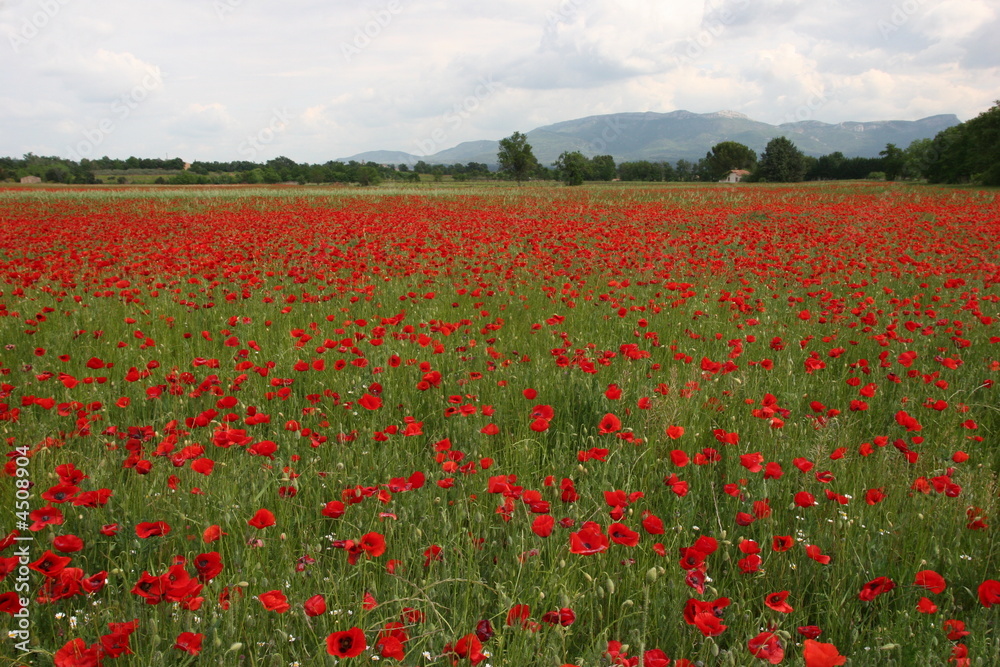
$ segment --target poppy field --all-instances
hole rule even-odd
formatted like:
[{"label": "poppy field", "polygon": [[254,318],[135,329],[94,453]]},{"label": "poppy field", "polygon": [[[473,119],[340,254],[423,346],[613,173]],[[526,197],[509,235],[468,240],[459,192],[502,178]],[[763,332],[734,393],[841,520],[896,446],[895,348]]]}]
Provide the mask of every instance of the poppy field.
[{"label": "poppy field", "polygon": [[877,184],[782,187],[502,187],[447,191],[282,189],[0,190],[0,430],[5,452],[0,488],[0,663],[14,665],[492,665],[564,667],[734,665],[995,665],[1000,654],[1000,482],[1000,205],[994,192]]}]

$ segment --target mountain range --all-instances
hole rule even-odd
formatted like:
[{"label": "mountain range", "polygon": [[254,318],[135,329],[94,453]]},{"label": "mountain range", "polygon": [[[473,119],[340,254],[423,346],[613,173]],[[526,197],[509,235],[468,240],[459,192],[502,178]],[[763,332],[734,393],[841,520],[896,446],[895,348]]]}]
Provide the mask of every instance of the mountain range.
[{"label": "mountain range", "polygon": [[[754,120],[741,113],[730,111],[700,114],[680,110],[667,113],[646,112],[599,115],[561,122],[533,129],[525,134],[540,164],[551,165],[563,151],[579,151],[587,156],[612,155],[617,162],[641,160],[674,162],[680,159],[696,161],[705,156],[712,146],[723,141],[736,141],[749,147],[760,155],[771,138],[786,136],[804,153],[816,157],[838,151],[849,157],[875,157],[889,142],[905,149],[913,140],[933,137],[943,129],[959,124],[957,116],[951,114],[937,115],[913,121],[895,120],[831,124],[813,120],[805,120],[774,125]],[[420,156],[400,151],[369,151],[339,160],[391,164],[414,164],[421,160],[429,164],[449,164],[475,162],[496,166],[499,142],[495,140],[478,140],[465,142],[433,154]]]}]

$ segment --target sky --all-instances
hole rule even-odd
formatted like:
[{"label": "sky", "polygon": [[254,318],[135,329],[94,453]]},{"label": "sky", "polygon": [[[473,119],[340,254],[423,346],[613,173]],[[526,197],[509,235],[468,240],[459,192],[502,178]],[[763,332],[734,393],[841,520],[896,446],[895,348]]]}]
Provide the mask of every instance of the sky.
[{"label": "sky", "polygon": [[1000,2],[985,0],[455,0],[0,0],[0,156],[55,155],[72,159],[127,156],[261,162],[284,155],[298,162],[323,162],[371,150],[396,150],[425,156],[470,140],[497,139],[559,121],[606,113],[685,110],[701,113],[732,109],[762,122],[912,120],[938,114],[955,114],[964,121],[989,108],[1000,95]]}]

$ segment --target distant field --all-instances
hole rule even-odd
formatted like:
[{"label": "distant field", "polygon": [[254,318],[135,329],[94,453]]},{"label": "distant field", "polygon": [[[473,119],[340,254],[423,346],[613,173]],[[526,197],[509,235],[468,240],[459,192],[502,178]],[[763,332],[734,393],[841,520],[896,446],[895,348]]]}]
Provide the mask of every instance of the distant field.
[{"label": "distant field", "polygon": [[94,172],[95,177],[105,184],[117,184],[120,179],[124,179],[131,184],[154,184],[157,178],[162,178],[168,181],[172,177],[182,172],[182,170],[134,169],[128,169],[126,170],[98,170]]},{"label": "distant field", "polygon": [[11,632],[1,652],[13,665],[348,664],[564,666],[644,665],[994,665],[1000,652],[1000,549],[996,529],[1000,490],[1000,205],[995,192],[880,183],[767,186],[605,184],[596,186],[425,183],[364,188],[345,186],[0,188],[0,430],[8,450],[0,494],[0,626]]}]

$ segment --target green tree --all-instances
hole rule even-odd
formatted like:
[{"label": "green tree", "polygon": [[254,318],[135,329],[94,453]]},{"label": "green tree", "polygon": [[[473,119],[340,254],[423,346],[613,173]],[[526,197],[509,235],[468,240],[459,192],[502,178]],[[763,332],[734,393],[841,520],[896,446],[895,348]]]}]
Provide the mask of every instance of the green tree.
[{"label": "green tree", "polygon": [[883,158],[883,170],[886,180],[893,181],[901,175],[905,166],[906,158],[904,150],[892,143],[888,143],[885,149],[878,154]]},{"label": "green tree", "polygon": [[515,132],[510,136],[499,141],[498,161],[501,171],[510,173],[515,179],[519,185],[538,164],[525,135],[519,132]]},{"label": "green tree", "polygon": [[590,161],[590,170],[592,179],[602,181],[610,181],[614,179],[618,173],[614,159],[611,155],[599,155],[593,157]]},{"label": "green tree", "polygon": [[276,184],[282,181],[281,175],[273,168],[269,166],[265,166],[260,170],[263,182],[267,184]]},{"label": "green tree", "polygon": [[283,182],[296,181],[300,179],[300,166],[288,157],[282,156],[269,160],[266,164],[266,168],[269,168],[278,174],[279,182]]},{"label": "green tree", "polygon": [[676,163],[674,171],[674,180],[681,181],[691,181],[695,179],[696,171],[696,165],[685,159],[679,159]]},{"label": "green tree", "polygon": [[[207,177],[199,175],[190,170],[186,171],[182,171],[170,177],[169,183],[173,185],[193,185],[207,182]],[[206,179],[203,181],[200,179]]]},{"label": "green tree", "polygon": [[706,154],[705,161],[708,179],[715,181],[723,179],[731,171],[736,169],[753,170],[757,163],[757,155],[752,149],[740,143],[733,141],[724,141],[712,147],[711,151]]},{"label": "green tree", "polygon": [[903,175],[908,178],[918,179],[927,177],[927,169],[931,160],[933,145],[933,139],[929,138],[915,139],[904,151],[904,160]]},{"label": "green tree", "polygon": [[931,160],[927,169],[928,180],[932,182],[975,182],[987,185],[1000,185],[1000,99],[993,107],[970,120],[940,132],[934,139],[929,154]]},{"label": "green tree", "polygon": [[806,176],[810,179],[821,180],[832,180],[840,178],[840,170],[845,160],[844,153],[837,151],[833,153],[821,156],[817,161],[813,169],[808,172]]},{"label": "green tree", "polygon": [[655,163],[644,161],[623,162],[618,167],[619,178],[624,181],[660,181],[664,180],[663,165],[660,163]]},{"label": "green tree", "polygon": [[356,168],[356,182],[363,186],[371,186],[378,185],[382,180],[377,169],[368,165],[364,165]]},{"label": "green tree", "polygon": [[780,136],[774,138],[768,142],[759,162],[757,174],[759,180],[770,182],[798,182],[803,180],[806,170],[806,163],[803,153],[786,137]]},{"label": "green tree", "polygon": [[583,154],[578,151],[564,151],[552,166],[558,171],[561,179],[565,184],[570,186],[581,185],[589,174],[589,161]]}]

